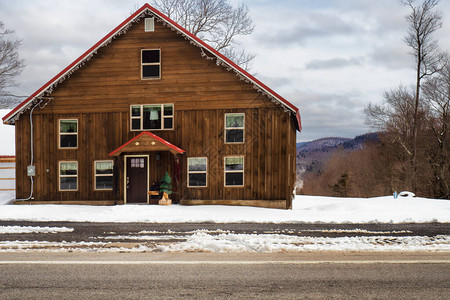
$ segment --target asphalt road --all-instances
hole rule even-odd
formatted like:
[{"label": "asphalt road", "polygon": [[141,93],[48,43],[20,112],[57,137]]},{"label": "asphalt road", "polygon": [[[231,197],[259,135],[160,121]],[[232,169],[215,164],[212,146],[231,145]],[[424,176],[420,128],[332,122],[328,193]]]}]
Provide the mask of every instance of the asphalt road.
[{"label": "asphalt road", "polygon": [[0,299],[176,299],[181,298],[194,299],[315,299],[319,298],[372,299],[448,299],[450,292],[450,254],[379,254],[356,253],[350,254],[328,253],[280,254],[263,255],[253,254],[204,254],[200,253],[168,254],[60,254],[2,253],[0,257]]}]

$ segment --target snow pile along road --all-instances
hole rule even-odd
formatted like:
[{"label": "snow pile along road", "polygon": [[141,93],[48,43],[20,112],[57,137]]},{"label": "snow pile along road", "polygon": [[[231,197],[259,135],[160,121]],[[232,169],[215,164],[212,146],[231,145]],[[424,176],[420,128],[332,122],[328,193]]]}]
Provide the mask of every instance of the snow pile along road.
[{"label": "snow pile along road", "polygon": [[[0,252],[47,251],[118,252],[214,252],[218,253],[231,252],[244,252],[263,253],[286,252],[327,251],[392,251],[411,252],[415,251],[450,252],[450,236],[374,236],[336,237],[318,237],[296,236],[281,234],[254,234],[216,233],[199,230],[186,235],[175,236],[171,235],[161,235],[157,233],[150,235],[111,236],[95,242],[60,242],[38,241],[0,241]],[[131,242],[117,242],[113,239],[122,240],[126,237]]]},{"label": "snow pile along road", "polygon": [[0,234],[10,234],[31,233],[54,233],[69,232],[73,232],[74,228],[60,227],[56,227],[24,226],[0,226]]},{"label": "snow pile along road", "polygon": [[156,246],[155,248],[164,252],[192,251],[211,252],[256,252],[260,253],[271,252],[293,252],[316,251],[450,251],[450,236],[438,236],[434,237],[412,236],[399,237],[389,236],[336,237],[332,238],[324,237],[303,237],[275,234],[270,235],[234,234],[230,233],[226,234],[213,235],[199,232],[190,236],[185,242]]},{"label": "snow pile along road", "polygon": [[[0,220],[47,221],[100,222],[138,222],[157,223],[202,222],[229,223],[252,222],[261,223],[314,223],[318,222],[327,223],[400,223],[415,222],[419,223],[432,222],[450,222],[450,201],[421,198],[401,198],[395,199],[391,196],[374,198],[341,198],[310,196],[297,196],[293,202],[293,209],[289,210],[228,206],[189,206],[173,205],[169,206],[147,205],[88,206],[76,205],[0,205]],[[7,203],[12,198],[12,193],[0,193],[0,203]]]}]

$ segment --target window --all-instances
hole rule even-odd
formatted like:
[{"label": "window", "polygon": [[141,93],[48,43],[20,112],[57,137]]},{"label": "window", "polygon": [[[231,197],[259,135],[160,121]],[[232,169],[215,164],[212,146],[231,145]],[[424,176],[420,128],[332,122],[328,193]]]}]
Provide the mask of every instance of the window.
[{"label": "window", "polygon": [[112,190],[113,188],[113,162],[112,160],[108,160],[106,161],[96,161],[94,162],[95,172],[95,190]]},{"label": "window", "polygon": [[207,185],[207,158],[205,157],[198,157],[196,158],[188,158],[188,187],[206,187]]},{"label": "window", "polygon": [[158,49],[154,50],[141,50],[141,64],[142,68],[141,73],[141,78],[144,79],[159,79],[160,77],[160,51],[161,50]]},{"label": "window", "polygon": [[225,166],[224,170],[225,174],[225,186],[244,186],[244,157],[242,156],[238,156],[236,157],[226,157],[224,158],[225,162]]},{"label": "window", "polygon": [[131,130],[164,130],[173,129],[174,108],[173,104],[158,104],[154,105],[131,105]]},{"label": "window", "polygon": [[154,18],[145,18],[145,32],[153,32],[154,30]]},{"label": "window", "polygon": [[75,149],[77,148],[78,132],[78,120],[76,119],[60,119],[59,122],[59,148]]},{"label": "window", "polygon": [[245,114],[243,113],[233,113],[231,114],[225,114],[225,142],[228,143],[243,143],[244,141],[244,124]]},{"label": "window", "polygon": [[130,167],[133,168],[145,168],[145,159],[143,158],[131,158],[130,161]]},{"label": "window", "polygon": [[78,169],[78,162],[76,161],[65,161],[63,162],[59,162],[59,190],[62,191],[77,191],[78,189],[77,183]]}]

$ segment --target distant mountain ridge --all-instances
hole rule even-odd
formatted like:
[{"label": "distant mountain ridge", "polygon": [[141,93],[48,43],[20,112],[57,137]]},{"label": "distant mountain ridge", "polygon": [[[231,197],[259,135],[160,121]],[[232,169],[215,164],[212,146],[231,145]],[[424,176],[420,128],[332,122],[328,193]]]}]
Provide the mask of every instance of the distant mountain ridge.
[{"label": "distant mountain ridge", "polygon": [[297,151],[300,151],[306,149],[310,150],[315,149],[320,149],[326,147],[333,147],[338,146],[344,143],[345,142],[352,140],[351,138],[329,137],[324,137],[326,138],[323,138],[307,142],[305,142],[297,143]]},{"label": "distant mountain ridge", "polygon": [[301,185],[306,174],[311,172],[320,174],[328,161],[335,152],[339,150],[347,151],[351,152],[351,151],[363,149],[365,143],[373,141],[378,141],[378,133],[366,133],[368,134],[361,135],[354,138],[328,137],[306,142],[297,143],[297,182]]}]

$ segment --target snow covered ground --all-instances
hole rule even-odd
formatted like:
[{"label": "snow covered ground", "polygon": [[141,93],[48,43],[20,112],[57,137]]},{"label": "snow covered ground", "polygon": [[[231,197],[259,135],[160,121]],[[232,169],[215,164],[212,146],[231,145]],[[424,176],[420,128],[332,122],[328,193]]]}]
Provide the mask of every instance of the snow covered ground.
[{"label": "snow covered ground", "polygon": [[[0,210],[0,220],[45,221],[100,222],[138,222],[161,223],[196,222],[234,223],[248,222],[267,223],[363,223],[450,222],[450,201],[421,198],[401,198],[395,199],[391,196],[372,198],[341,198],[310,196],[297,196],[294,201],[292,210],[287,210],[247,207],[225,206],[185,206],[175,205],[167,206],[133,205],[101,206],[75,205],[1,205]],[[0,192],[0,204],[9,204],[14,197],[14,193],[8,192]]]},{"label": "snow covered ground", "polygon": [[[303,196],[297,196],[294,201],[292,210],[283,210],[248,207],[218,206],[182,206],[178,205],[166,206],[131,205],[104,206],[52,205],[8,205],[15,194],[3,192],[0,196],[0,221],[65,221],[88,222],[152,222],[156,223],[201,222],[231,223],[246,222],[275,223],[388,223],[419,222],[450,222],[450,201],[420,198],[405,198],[395,199],[391,196],[365,199]],[[354,229],[348,233],[360,232],[363,236],[331,237],[298,236],[286,231],[269,232],[262,234],[238,234],[234,232],[219,230],[210,231],[200,230],[185,233],[144,231],[126,236],[118,236],[112,232],[110,236],[98,238],[93,242],[75,242],[23,241],[8,240],[8,234],[29,233],[42,235],[64,232],[71,232],[74,228],[39,226],[0,226],[0,252],[40,251],[139,252],[288,252],[315,251],[427,251],[450,252],[450,235],[428,236],[398,236],[398,232],[384,231],[376,232]],[[337,232],[346,233],[345,229],[339,230],[333,229]],[[130,243],[116,241],[130,239]]]}]

